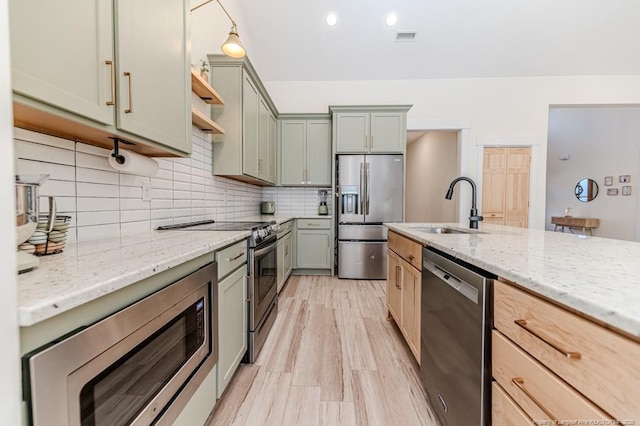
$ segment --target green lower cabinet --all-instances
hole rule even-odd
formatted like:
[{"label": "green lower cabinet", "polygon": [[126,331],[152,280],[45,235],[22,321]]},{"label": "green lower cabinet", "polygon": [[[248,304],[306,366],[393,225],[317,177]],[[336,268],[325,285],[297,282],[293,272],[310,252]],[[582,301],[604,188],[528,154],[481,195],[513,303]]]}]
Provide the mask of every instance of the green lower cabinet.
[{"label": "green lower cabinet", "polygon": [[297,268],[301,269],[305,268],[312,269],[328,269],[331,267],[330,260],[330,230],[326,230],[298,229],[297,234]]},{"label": "green lower cabinet", "polygon": [[219,354],[217,366],[218,371],[217,378],[217,397],[220,398],[240,363],[247,349],[247,323],[246,264],[244,264],[233,273],[218,283],[218,340]]}]

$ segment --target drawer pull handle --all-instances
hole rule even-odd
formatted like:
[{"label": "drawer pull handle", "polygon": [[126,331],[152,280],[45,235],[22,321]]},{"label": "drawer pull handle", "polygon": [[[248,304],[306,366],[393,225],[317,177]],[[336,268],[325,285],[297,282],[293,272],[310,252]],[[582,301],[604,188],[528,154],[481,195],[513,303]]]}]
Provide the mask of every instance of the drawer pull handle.
[{"label": "drawer pull handle", "polygon": [[512,379],[512,383],[517,387],[536,405],[549,417],[549,419],[555,422],[558,422],[558,419],[552,414],[548,408],[543,404],[533,395],[526,389],[523,378],[517,377]]},{"label": "drawer pull handle", "polygon": [[307,223],[307,226],[314,227],[319,227],[320,225],[321,224],[313,223]]},{"label": "drawer pull handle", "polygon": [[133,111],[132,89],[132,74],[129,72],[124,72],[124,76],[128,77],[129,83],[128,97],[129,103],[129,108],[124,110],[125,113],[132,113]]},{"label": "drawer pull handle", "polygon": [[416,258],[414,256],[410,254],[408,257],[408,259],[410,262],[414,262],[412,261]]},{"label": "drawer pull handle", "polygon": [[567,351],[549,340],[533,330],[532,328],[528,326],[526,320],[519,319],[514,321],[514,323],[522,328],[531,334],[544,342],[565,356],[570,359],[581,359],[581,354],[577,352],[573,352]]},{"label": "drawer pull handle", "polygon": [[227,259],[229,261],[234,261],[238,259],[244,255],[245,254],[244,251],[237,254],[237,255],[231,258]]},{"label": "drawer pull handle", "polygon": [[401,290],[402,289],[400,283],[401,279],[399,276],[399,275],[401,272],[401,267],[397,265],[396,266],[395,268],[396,272],[396,282],[395,284],[397,289]]}]

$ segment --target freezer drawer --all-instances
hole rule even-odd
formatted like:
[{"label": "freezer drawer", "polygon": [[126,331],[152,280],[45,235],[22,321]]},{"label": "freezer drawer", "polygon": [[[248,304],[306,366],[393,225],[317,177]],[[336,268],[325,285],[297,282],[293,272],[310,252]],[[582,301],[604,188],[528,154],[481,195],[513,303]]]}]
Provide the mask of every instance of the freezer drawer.
[{"label": "freezer drawer", "polygon": [[356,279],[386,279],[386,256],[387,242],[357,242],[339,241],[338,246],[338,274],[339,278]]},{"label": "freezer drawer", "polygon": [[364,224],[358,225],[354,225],[338,224],[338,239],[341,240],[387,240],[387,228],[383,225],[368,225]]}]

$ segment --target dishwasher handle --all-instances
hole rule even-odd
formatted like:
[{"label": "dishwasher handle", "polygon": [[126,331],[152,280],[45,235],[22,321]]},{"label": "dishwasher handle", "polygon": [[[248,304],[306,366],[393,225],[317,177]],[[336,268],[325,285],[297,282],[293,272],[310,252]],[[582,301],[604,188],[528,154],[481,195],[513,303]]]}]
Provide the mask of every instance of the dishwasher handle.
[{"label": "dishwasher handle", "polygon": [[458,292],[475,304],[478,304],[479,294],[478,289],[466,282],[460,279],[444,269],[440,266],[425,258],[423,258],[423,273],[426,270]]}]

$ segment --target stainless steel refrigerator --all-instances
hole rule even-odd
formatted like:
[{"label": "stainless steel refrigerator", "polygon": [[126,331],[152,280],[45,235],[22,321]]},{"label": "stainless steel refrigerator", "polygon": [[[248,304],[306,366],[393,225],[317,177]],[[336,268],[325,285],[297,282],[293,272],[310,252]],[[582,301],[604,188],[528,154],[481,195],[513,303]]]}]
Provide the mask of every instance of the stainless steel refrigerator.
[{"label": "stainless steel refrigerator", "polygon": [[337,171],[338,207],[338,278],[361,279],[386,279],[386,262],[387,232],[382,222],[403,222],[403,195],[404,163],[402,155],[339,155]]}]

